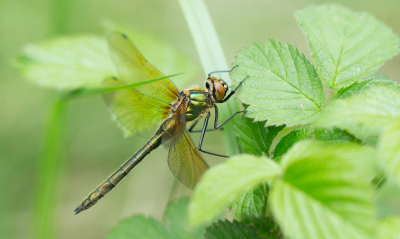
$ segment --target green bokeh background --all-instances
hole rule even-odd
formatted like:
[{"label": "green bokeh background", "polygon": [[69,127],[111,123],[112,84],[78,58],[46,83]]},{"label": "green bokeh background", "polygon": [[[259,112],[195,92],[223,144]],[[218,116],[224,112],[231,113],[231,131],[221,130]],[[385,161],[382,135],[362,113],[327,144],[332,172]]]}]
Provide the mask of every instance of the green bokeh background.
[{"label": "green bokeh background", "polygon": [[[12,60],[20,53],[23,46],[28,43],[43,41],[57,35],[65,35],[87,33],[104,34],[100,23],[108,19],[147,33],[162,39],[178,49],[194,61],[198,69],[187,69],[199,72],[191,83],[203,85],[204,77],[194,44],[179,5],[176,0],[137,0],[133,1],[119,0],[112,1],[98,0],[0,0],[0,174],[0,238],[31,238],[34,230],[33,203],[32,199],[35,192],[37,175],[37,163],[43,148],[44,135],[48,122],[50,108],[59,93],[54,90],[40,88],[24,81],[18,72],[12,66]],[[92,209],[75,216],[73,211],[83,198],[123,162],[144,144],[145,140],[138,137],[124,139],[121,132],[111,118],[100,96],[73,100],[68,106],[68,112],[66,117],[65,158],[59,178],[60,187],[55,192],[55,228],[56,238],[105,238],[108,231],[124,218],[135,213],[141,213],[161,219],[168,199],[174,179],[167,165],[167,150],[159,149],[152,153],[111,193]],[[288,1],[256,0],[249,1],[229,0],[211,1],[206,1],[228,61],[232,61],[236,51],[255,42],[264,42],[271,38],[296,46],[311,59],[306,41],[295,21],[293,13],[311,4],[321,4],[329,1],[294,0]],[[396,35],[400,36],[400,0],[347,0],[337,2],[356,11],[367,11],[392,28]],[[380,70],[391,79],[400,81],[400,57],[396,57],[385,64]],[[220,132],[212,132],[205,140],[204,147],[215,152],[224,152]],[[176,196],[190,195],[191,191],[180,185]],[[210,165],[222,162],[220,158],[205,156]],[[177,72],[164,72],[170,74]],[[194,137],[196,143],[198,137]]]}]

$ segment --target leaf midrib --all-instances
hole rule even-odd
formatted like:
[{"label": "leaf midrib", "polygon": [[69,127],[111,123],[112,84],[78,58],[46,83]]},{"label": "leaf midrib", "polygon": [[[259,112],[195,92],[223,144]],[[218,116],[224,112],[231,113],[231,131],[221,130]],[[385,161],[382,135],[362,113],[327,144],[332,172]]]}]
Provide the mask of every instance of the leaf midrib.
[{"label": "leaf midrib", "polygon": [[[272,72],[271,68],[267,68],[267,67],[262,65],[258,62],[253,60],[253,61],[262,67],[265,68],[278,77],[295,89],[299,91],[302,95],[310,101],[315,104],[318,109],[321,110],[321,108],[314,100],[309,97],[301,90],[295,86],[279,75],[273,71]],[[271,64],[268,59],[268,58],[265,54],[265,52],[258,46],[260,45],[255,45],[257,49],[261,52],[267,61],[270,66]],[[281,63],[283,64],[282,58],[281,57],[274,45],[271,44],[276,52],[279,58]],[[286,74],[286,69],[284,66],[285,72]],[[298,72],[296,68],[296,72],[298,75]],[[292,60],[294,61],[293,57]],[[283,46],[284,48],[286,47],[284,46]],[[250,58],[249,60],[251,60]],[[287,45],[286,46],[287,48]],[[287,74],[286,75],[287,77]]]}]

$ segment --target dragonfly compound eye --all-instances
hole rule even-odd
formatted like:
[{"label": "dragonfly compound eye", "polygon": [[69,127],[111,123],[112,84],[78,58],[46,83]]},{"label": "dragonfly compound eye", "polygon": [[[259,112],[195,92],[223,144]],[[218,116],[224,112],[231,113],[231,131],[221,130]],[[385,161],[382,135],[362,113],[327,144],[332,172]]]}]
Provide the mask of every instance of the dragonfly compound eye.
[{"label": "dragonfly compound eye", "polygon": [[222,81],[216,80],[218,81],[214,81],[214,83],[215,97],[217,102],[223,100],[224,97],[226,93],[226,87],[224,87],[222,83],[220,82]]}]

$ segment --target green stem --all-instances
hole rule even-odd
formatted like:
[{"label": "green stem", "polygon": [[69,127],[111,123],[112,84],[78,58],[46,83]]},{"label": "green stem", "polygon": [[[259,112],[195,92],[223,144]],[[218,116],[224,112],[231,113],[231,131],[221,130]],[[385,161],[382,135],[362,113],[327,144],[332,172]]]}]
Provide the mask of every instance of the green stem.
[{"label": "green stem", "polygon": [[46,239],[54,238],[54,222],[53,215],[56,202],[57,189],[59,185],[59,181],[62,170],[62,166],[64,159],[63,154],[64,156],[64,123],[67,106],[67,102],[62,98],[57,100],[53,106],[52,106],[45,138],[45,143],[42,155],[38,160],[37,179],[37,186],[34,197],[34,215],[35,231],[34,238]]},{"label": "green stem", "polygon": [[[178,0],[195,43],[203,68],[205,75],[206,75],[210,72],[218,70],[230,70],[225,57],[217,34],[213,24],[208,10],[203,0]],[[229,123],[224,126],[224,130],[222,132],[226,149],[228,155],[233,155],[239,153],[237,138],[233,131],[233,123]],[[221,123],[240,109],[237,102],[233,100],[229,100],[229,101],[219,106],[218,105]],[[232,81],[229,78],[225,81],[230,85],[232,85]]]},{"label": "green stem", "polygon": [[52,3],[53,10],[52,13],[52,34],[55,35],[61,35],[66,33],[67,26],[69,18],[70,10],[70,1],[68,0],[53,0]]},{"label": "green stem", "polygon": [[[54,238],[54,211],[56,198],[60,175],[62,171],[64,141],[62,141],[64,137],[64,122],[67,103],[64,96],[57,100],[52,107],[47,128],[42,155],[38,160],[37,181],[36,188],[33,200],[34,204],[33,221],[34,219],[34,238],[39,239],[49,239]],[[61,35],[66,33],[69,11],[70,2],[66,0],[54,0],[52,3],[52,35]]]}]

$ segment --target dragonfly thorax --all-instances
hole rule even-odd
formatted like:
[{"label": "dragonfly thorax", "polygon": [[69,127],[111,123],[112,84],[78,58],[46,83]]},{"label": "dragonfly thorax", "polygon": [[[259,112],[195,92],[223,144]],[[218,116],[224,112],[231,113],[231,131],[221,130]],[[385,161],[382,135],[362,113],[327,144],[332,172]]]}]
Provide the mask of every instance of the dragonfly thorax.
[{"label": "dragonfly thorax", "polygon": [[228,85],[221,79],[219,79],[213,76],[209,76],[206,81],[205,84],[206,87],[205,92],[209,94],[210,97],[214,103],[217,103],[223,100],[228,90]]}]

